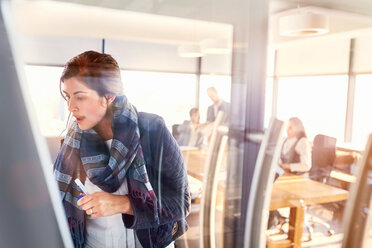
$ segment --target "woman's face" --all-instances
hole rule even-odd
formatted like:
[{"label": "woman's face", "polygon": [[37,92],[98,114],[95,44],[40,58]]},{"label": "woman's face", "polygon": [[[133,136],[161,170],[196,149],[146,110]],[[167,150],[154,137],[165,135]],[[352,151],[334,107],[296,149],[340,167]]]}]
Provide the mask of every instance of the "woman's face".
[{"label": "woman's face", "polygon": [[100,97],[96,91],[88,87],[86,84],[74,77],[64,80],[63,86],[63,90],[68,107],[68,110],[72,113],[76,120],[80,129],[87,130],[92,128],[102,121],[106,113],[107,109],[107,102],[104,97]]},{"label": "woman's face", "polygon": [[288,138],[292,138],[296,136],[298,133],[297,127],[296,127],[292,121],[289,121],[287,131],[287,136]]}]

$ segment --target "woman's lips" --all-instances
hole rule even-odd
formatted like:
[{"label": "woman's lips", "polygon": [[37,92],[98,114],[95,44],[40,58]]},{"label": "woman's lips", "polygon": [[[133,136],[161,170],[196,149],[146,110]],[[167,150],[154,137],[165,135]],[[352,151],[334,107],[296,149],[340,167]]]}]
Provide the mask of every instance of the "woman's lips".
[{"label": "woman's lips", "polygon": [[86,117],[75,117],[77,122],[77,123],[81,123],[85,118]]}]

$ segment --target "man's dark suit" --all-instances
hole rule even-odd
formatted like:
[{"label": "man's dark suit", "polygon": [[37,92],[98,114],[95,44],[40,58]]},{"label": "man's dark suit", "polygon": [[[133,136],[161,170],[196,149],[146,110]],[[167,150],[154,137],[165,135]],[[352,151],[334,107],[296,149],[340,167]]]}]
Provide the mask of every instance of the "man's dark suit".
[{"label": "man's dark suit", "polygon": [[[225,112],[226,117],[225,121],[226,123],[229,117],[229,112],[230,104],[228,102],[222,101],[218,108],[217,114],[220,110],[221,111]],[[207,114],[207,121],[210,122],[214,122],[216,118],[214,111],[214,106],[212,103],[212,105],[208,107]]]}]

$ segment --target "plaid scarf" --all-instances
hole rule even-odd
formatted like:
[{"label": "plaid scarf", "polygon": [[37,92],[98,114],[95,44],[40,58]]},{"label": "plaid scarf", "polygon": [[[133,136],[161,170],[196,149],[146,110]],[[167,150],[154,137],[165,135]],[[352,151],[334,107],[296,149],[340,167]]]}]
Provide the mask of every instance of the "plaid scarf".
[{"label": "plaid scarf", "polygon": [[113,129],[113,139],[110,151],[105,143],[97,133],[92,129],[84,131],[79,128],[76,121],[72,123],[65,138],[54,166],[54,175],[58,183],[70,230],[74,243],[75,247],[83,247],[85,240],[84,234],[85,228],[85,217],[84,212],[77,204],[77,198],[80,192],[74,181],[77,177],[84,183],[87,176],[90,181],[106,192],[112,193],[119,189],[125,178],[129,180],[136,180],[138,185],[135,190],[139,193],[138,196],[155,208],[157,208],[157,199],[149,181],[146,169],[142,148],[140,144],[140,136],[138,124],[138,118],[136,110],[127,100],[126,96],[118,96],[112,104],[115,110],[112,123]]}]

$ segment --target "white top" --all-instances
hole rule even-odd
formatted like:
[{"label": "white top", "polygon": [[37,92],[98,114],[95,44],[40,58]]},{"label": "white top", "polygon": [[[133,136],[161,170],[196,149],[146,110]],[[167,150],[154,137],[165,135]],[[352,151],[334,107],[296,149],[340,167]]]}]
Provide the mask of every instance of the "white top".
[{"label": "white top", "polygon": [[194,124],[191,121],[190,123],[190,131],[191,129],[189,144],[188,142],[188,146],[195,146],[198,138],[199,130],[195,128]]},{"label": "white top", "polygon": [[[121,248],[137,248],[142,247],[133,229],[129,229],[125,228],[122,218],[122,214],[116,214],[116,215],[104,217],[94,218],[88,216],[86,220],[86,240],[85,247],[90,248],[100,248],[104,247]],[[86,177],[85,186],[89,194],[96,192],[103,192],[100,188],[94,184]],[[126,195],[128,192],[127,182],[125,178],[125,180],[117,191],[112,194]],[[112,139],[105,142],[111,148]]]},{"label": "white top", "polygon": [[[299,155],[300,159],[300,163],[292,163],[290,164],[290,168],[291,172],[306,172],[310,170],[311,168],[311,146],[307,138],[301,138],[298,142],[295,148],[295,150]],[[291,137],[293,138],[288,138],[283,145],[282,151],[280,151],[284,154],[288,152],[296,142],[297,141],[297,137]]]},{"label": "white top", "polygon": [[217,105],[213,104],[213,107],[215,119],[217,117],[218,109],[222,102],[222,99],[220,99]]}]

